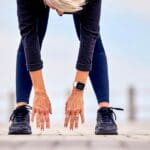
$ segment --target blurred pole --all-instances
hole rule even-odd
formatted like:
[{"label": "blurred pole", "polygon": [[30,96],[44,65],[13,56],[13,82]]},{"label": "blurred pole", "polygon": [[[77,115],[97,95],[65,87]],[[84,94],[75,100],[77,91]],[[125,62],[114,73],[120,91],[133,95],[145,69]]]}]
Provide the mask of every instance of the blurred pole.
[{"label": "blurred pole", "polygon": [[135,93],[135,88],[132,86],[130,86],[128,90],[128,120],[131,121],[135,121],[136,119],[136,108]]}]

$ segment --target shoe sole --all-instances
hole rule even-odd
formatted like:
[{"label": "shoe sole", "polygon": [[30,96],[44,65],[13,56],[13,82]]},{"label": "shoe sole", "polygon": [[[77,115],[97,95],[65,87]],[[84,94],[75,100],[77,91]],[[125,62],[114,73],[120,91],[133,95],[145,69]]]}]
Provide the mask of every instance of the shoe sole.
[{"label": "shoe sole", "polygon": [[20,130],[16,131],[18,130],[14,131],[14,129],[12,132],[10,129],[8,135],[31,135],[32,134],[31,130],[30,132],[26,130],[24,130],[18,131]]},{"label": "shoe sole", "polygon": [[97,133],[95,131],[95,135],[118,135],[118,132],[116,131],[101,131]]}]

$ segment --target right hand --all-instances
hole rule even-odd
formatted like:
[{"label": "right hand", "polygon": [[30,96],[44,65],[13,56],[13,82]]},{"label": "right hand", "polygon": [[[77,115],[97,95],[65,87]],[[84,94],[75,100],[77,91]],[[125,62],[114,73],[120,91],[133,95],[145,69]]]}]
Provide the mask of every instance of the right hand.
[{"label": "right hand", "polygon": [[32,115],[31,120],[34,121],[35,116],[36,118],[36,127],[42,129],[40,130],[44,130],[45,126],[46,128],[50,128],[50,118],[49,114],[52,114],[52,110],[50,101],[46,93],[35,93],[34,99],[33,102]]}]

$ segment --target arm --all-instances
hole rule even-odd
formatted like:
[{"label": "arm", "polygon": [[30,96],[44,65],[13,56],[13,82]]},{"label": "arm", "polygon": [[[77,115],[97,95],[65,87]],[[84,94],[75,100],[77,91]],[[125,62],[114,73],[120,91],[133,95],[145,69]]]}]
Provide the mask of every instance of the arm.
[{"label": "arm", "polygon": [[[38,127],[42,128],[40,129],[44,129],[44,125],[46,122],[46,127],[49,127],[49,114],[51,111],[51,107],[50,102],[46,93],[45,87],[43,79],[42,72],[43,62],[42,64],[40,49],[41,51],[41,44],[39,40],[38,30],[38,26],[37,21],[39,18],[38,14],[39,8],[45,8],[43,4],[43,7],[40,2],[38,2],[33,5],[33,1],[28,0],[24,1],[17,0],[17,10],[19,25],[20,31],[22,38],[26,60],[27,69],[30,73],[31,78],[32,80],[34,91],[33,111],[32,112],[32,121],[36,115],[37,127]],[[34,15],[37,14],[36,16]]]},{"label": "arm", "polygon": [[[86,83],[89,73],[90,70],[91,72],[92,67],[92,63],[94,50],[97,37],[98,37],[99,31],[100,8],[101,4],[101,0],[91,0],[87,5],[85,9],[79,14],[74,15],[80,20],[79,24],[80,28],[80,33],[79,31],[80,37],[80,46],[78,58],[76,66],[77,71],[76,74],[75,81],[79,81],[83,83]],[[75,89],[73,89],[71,95],[68,99],[66,103],[65,113],[66,113],[65,123],[65,127],[67,127],[70,122],[70,129],[72,129],[75,127],[77,128],[78,126],[79,116],[81,117],[82,124],[84,121],[84,108],[83,93],[85,92]]]}]

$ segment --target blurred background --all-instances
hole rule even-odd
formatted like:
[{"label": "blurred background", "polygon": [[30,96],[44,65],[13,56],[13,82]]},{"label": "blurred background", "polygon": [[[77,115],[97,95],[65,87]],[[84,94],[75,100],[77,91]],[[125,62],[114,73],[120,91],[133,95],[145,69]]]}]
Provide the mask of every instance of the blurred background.
[{"label": "blurred background", "polygon": [[[101,33],[108,60],[110,83],[110,94],[111,106],[124,108],[125,112],[118,112],[118,120],[123,121],[139,121],[150,122],[150,36],[150,1],[148,0],[104,0],[102,5],[101,28]],[[48,93],[53,105],[53,114],[52,118],[54,123],[55,120],[59,121],[63,120],[64,114],[64,105],[74,79],[76,62],[78,53],[79,42],[76,35],[73,23],[72,15],[64,15],[63,17],[59,17],[56,12],[52,11],[51,10],[50,15],[48,28],[42,50],[42,55],[44,62],[44,76]],[[0,124],[7,123],[11,112],[15,106],[15,70],[17,49],[20,41],[20,37],[18,27],[16,11],[16,1],[0,0],[1,4],[0,15],[0,115]],[[89,80],[85,92],[86,120],[87,121],[95,122],[97,107],[97,102]],[[33,95],[32,93],[30,103],[32,106],[32,99]]]}]

